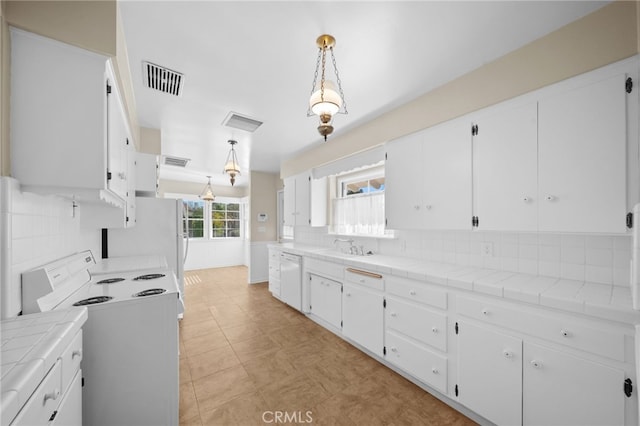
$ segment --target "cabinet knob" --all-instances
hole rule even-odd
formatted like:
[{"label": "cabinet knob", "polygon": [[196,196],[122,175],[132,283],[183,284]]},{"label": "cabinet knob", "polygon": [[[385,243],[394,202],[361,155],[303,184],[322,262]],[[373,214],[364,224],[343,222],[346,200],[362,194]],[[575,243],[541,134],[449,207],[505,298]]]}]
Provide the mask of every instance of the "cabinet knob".
[{"label": "cabinet knob", "polygon": [[432,368],[432,373],[435,374],[439,374],[439,370],[436,368]]},{"label": "cabinet knob", "polygon": [[438,328],[434,326],[435,327],[432,327],[431,331],[434,333],[438,333]]},{"label": "cabinet knob", "polygon": [[556,199],[556,197],[552,195],[546,195],[545,198],[545,200],[550,201],[555,201]]},{"label": "cabinet knob", "polygon": [[489,310],[487,308],[483,308],[481,312],[482,312],[482,314],[486,316],[489,315]]},{"label": "cabinet knob", "polygon": [[522,202],[528,203],[530,200],[530,198],[526,196],[524,196],[522,200],[524,201]]},{"label": "cabinet knob", "polygon": [[415,205],[414,208],[415,210],[419,210],[420,209],[420,205]]},{"label": "cabinet knob", "polygon": [[118,175],[121,180],[125,180],[126,178],[126,174],[123,172],[119,172]]},{"label": "cabinet knob", "polygon": [[529,363],[535,368],[538,369],[542,368],[542,362],[541,362],[537,360],[533,360]]},{"label": "cabinet knob", "polygon": [[393,312],[389,315],[391,315],[391,317],[397,317],[397,313]]},{"label": "cabinet knob", "polygon": [[58,389],[54,389],[53,391],[45,394],[44,397],[44,403],[46,403],[50,399],[55,401],[60,395],[60,390]]},{"label": "cabinet knob", "polygon": [[563,337],[571,337],[571,333],[569,331],[562,329],[560,332]]},{"label": "cabinet knob", "polygon": [[71,357],[72,359],[76,357],[77,356],[81,357],[82,355],[82,350],[78,349],[79,350],[74,350]]},{"label": "cabinet knob", "polygon": [[395,353],[399,352],[398,351],[396,347],[391,347],[391,351]]},{"label": "cabinet knob", "polygon": [[410,295],[414,296],[416,295],[416,291],[414,290],[412,290],[408,293],[410,293]]},{"label": "cabinet knob", "polygon": [[508,359],[514,358],[513,357],[513,352],[508,350],[504,350],[503,353],[504,357]]},{"label": "cabinet knob", "polygon": [[432,205],[425,205],[425,207],[427,210],[431,210],[432,209]]}]

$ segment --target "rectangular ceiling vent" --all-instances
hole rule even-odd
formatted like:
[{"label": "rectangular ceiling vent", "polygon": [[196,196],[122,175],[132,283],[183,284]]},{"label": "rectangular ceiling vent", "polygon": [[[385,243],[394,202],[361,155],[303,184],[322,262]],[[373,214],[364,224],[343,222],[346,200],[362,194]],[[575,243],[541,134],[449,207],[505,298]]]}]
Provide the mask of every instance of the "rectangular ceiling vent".
[{"label": "rectangular ceiling vent", "polygon": [[181,96],[184,83],[184,75],[180,73],[158,65],[149,62],[143,61],[144,79],[144,84],[150,88],[165,93],[176,96]]},{"label": "rectangular ceiling vent", "polygon": [[178,157],[170,156],[163,156],[163,164],[166,165],[179,167],[183,167],[184,168],[190,160],[191,159]]},{"label": "rectangular ceiling vent", "polygon": [[249,132],[254,132],[257,128],[263,124],[263,122],[257,120],[234,112],[230,112],[227,116],[222,123],[225,126],[234,128],[242,130]]}]

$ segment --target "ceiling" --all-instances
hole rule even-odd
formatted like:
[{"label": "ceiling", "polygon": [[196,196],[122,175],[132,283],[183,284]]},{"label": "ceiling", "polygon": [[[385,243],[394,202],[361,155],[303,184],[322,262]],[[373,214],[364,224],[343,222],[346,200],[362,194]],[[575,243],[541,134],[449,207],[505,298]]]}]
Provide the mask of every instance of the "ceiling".
[{"label": "ceiling", "polygon": [[[246,186],[248,171],[278,172],[282,160],[323,143],[605,5],[596,1],[119,1],[133,81],[139,123],[143,127],[162,129],[162,155],[185,157],[191,160],[186,167],[161,166],[160,178],[206,183],[206,175],[212,175],[212,184],[229,185],[229,179],[222,173],[231,138],[238,141],[236,147],[242,172],[235,185]],[[306,116],[317,57],[316,38],[325,32],[336,38],[335,56],[349,112],[334,118],[335,133],[324,142],[316,130],[318,118]],[[181,98],[165,94],[143,86],[143,61],[149,61],[185,75]],[[221,124],[231,110],[265,123],[253,133],[229,128]]]}]

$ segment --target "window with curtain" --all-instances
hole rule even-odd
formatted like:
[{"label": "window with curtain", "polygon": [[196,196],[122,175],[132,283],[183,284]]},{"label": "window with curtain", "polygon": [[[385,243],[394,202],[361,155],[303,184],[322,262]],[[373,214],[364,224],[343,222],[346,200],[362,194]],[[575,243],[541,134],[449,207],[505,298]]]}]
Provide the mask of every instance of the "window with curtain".
[{"label": "window with curtain", "polygon": [[337,185],[336,197],[332,202],[333,220],[333,232],[341,234],[381,236],[385,234],[384,222],[385,218],[384,209],[385,202],[384,193],[384,167],[375,167],[354,173],[349,173],[338,176],[336,181]]}]

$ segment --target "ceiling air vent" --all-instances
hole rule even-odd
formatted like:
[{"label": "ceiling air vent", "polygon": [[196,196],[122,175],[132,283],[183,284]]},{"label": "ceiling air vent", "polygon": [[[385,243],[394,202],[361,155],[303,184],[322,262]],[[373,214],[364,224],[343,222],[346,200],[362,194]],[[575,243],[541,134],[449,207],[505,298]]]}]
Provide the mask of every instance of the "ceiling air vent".
[{"label": "ceiling air vent", "polygon": [[191,159],[178,157],[170,156],[164,156],[163,159],[163,164],[166,165],[180,167],[186,167],[187,164],[190,160]]},{"label": "ceiling air vent", "polygon": [[259,121],[243,115],[234,112],[230,112],[227,116],[222,123],[225,127],[226,126],[250,132],[254,132],[263,122]]},{"label": "ceiling air vent", "polygon": [[181,96],[184,83],[184,75],[180,73],[152,63],[143,61],[144,79],[144,83],[147,87],[175,96]]}]

